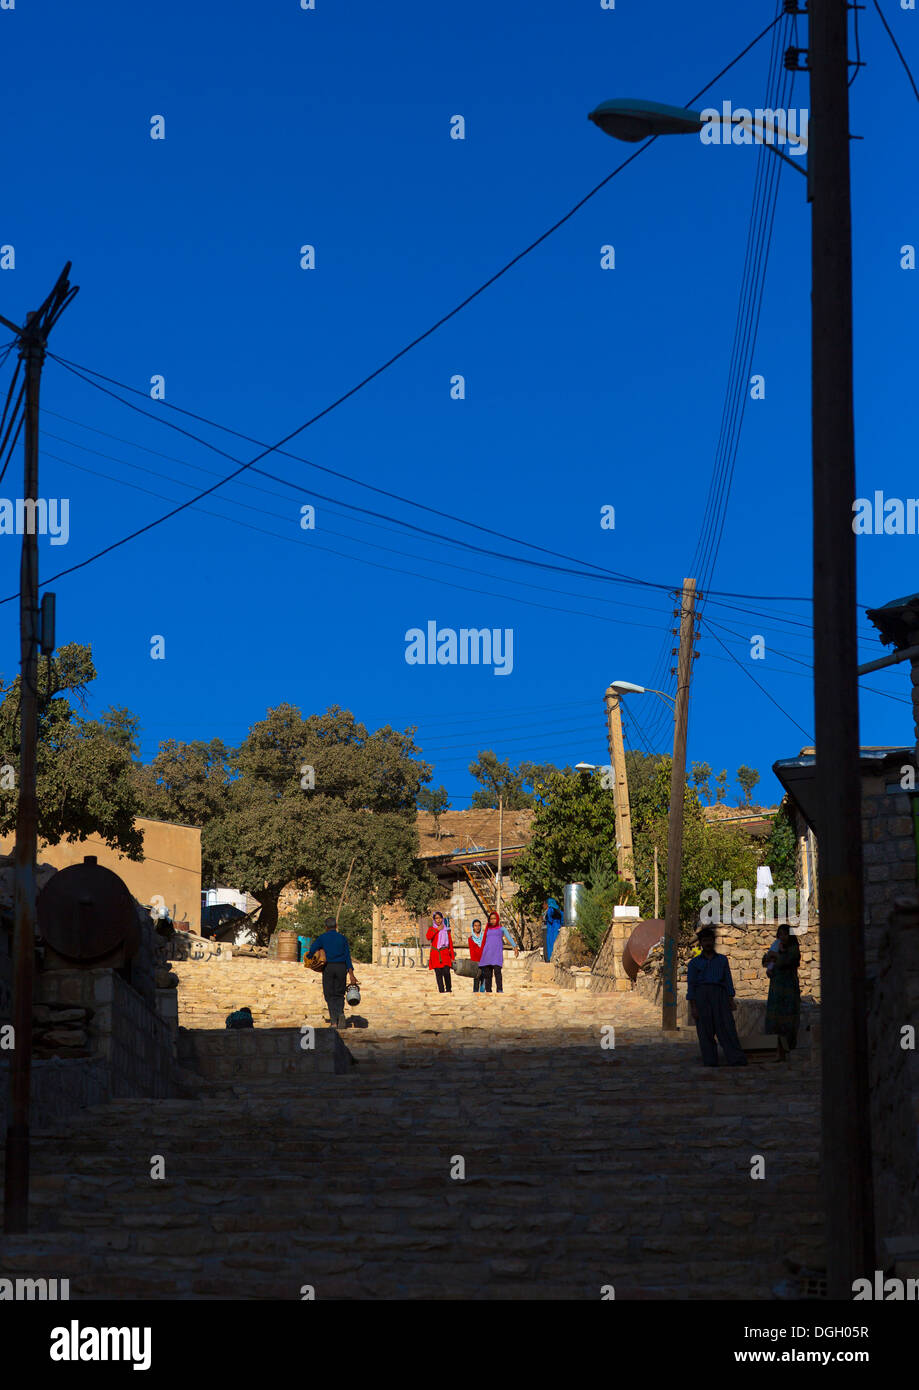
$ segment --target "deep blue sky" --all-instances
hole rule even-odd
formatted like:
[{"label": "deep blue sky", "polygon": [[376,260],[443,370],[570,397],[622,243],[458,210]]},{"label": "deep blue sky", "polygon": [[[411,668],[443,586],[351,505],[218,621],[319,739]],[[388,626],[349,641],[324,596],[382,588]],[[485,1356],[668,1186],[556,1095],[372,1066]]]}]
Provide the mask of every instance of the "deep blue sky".
[{"label": "deep blue sky", "polygon": [[[287,700],[309,713],[340,703],[370,726],[419,724],[419,742],[458,807],[469,803],[468,761],[484,746],[513,759],[606,762],[602,691],[614,677],[652,685],[671,622],[666,594],[542,571],[448,547],[443,536],[536,556],[463,527],[457,517],[647,580],[675,585],[688,570],[700,527],[718,434],[758,150],[704,146],[693,137],[659,141],[548,240],[427,341],[289,446],[307,459],[442,510],[443,521],[276,454],[263,463],[295,488],[251,476],[57,584],[59,641],[91,642],[98,670],[91,708],[123,703],[142,716],[146,757],[164,737],[238,739],[268,707]],[[616,94],[684,103],[774,18],[776,0],[712,0],[708,5],[623,0],[610,12],[593,0],[477,0],[455,7],[414,0],[244,4],[237,0],[133,6],[22,0],[0,15],[4,165],[0,244],[15,246],[16,270],[0,272],[0,312],[18,321],[43,298],[66,259],[82,289],[53,334],[53,351],[142,390],[163,373],[168,401],[272,443],[332,401],[447,311],[561,216],[630,152],[588,124],[587,111]],[[876,15],[861,16],[864,69],[852,89],[853,169],[859,493],[916,496],[916,347],[918,272],[899,269],[900,245],[919,242],[918,106]],[[754,369],[766,376],[766,399],[748,405],[714,589],[761,596],[810,593],[809,218],[802,179],[783,176]],[[69,545],[41,545],[42,576],[77,562],[182,500],[233,465],[99,393],[51,361],[45,370],[41,495],[72,499]],[[701,638],[691,718],[689,756],[720,767],[757,766],[764,800],[780,794],[768,767],[807,740],[707,635]],[[810,660],[809,631],[710,606],[735,656],[806,731],[813,730],[810,677],[773,648]],[[440,626],[513,628],[514,670],[406,665],[404,632],[432,619]],[[859,599],[870,606],[919,589],[918,536],[860,539]],[[910,706],[868,692],[862,698],[863,743],[909,743]],[[766,39],[704,99],[761,105],[769,53]],[[919,15],[883,4],[914,70],[919,69]],[[0,607],[2,670],[11,676],[18,658],[16,603]],[[317,500],[314,490],[429,529],[424,537]],[[0,537],[2,597],[18,588],[18,541]],[[662,749],[671,733],[648,695],[631,704]],[[874,676],[868,684],[905,698],[909,682],[901,666]],[[258,450],[223,434],[203,432],[243,460]],[[807,603],[751,604],[811,621]],[[316,503],[316,531],[299,530],[300,504]],[[316,245],[317,269],[299,269],[301,244]],[[766,636],[767,660],[749,660],[752,634]],[[617,270],[600,270],[602,244],[615,244]],[[466,400],[450,400],[450,376],[465,376]],[[17,496],[18,453],[0,492]],[[198,430],[160,405],[134,397],[142,407]],[[150,140],[151,116],[165,116],[166,140]],[[166,660],[150,659],[152,635],[165,636]],[[602,505],[615,506],[615,531],[600,529]],[[465,141],[449,138],[454,114],[466,118]],[[795,105],[808,105],[806,79],[799,76]],[[868,635],[863,660],[883,653]]]}]

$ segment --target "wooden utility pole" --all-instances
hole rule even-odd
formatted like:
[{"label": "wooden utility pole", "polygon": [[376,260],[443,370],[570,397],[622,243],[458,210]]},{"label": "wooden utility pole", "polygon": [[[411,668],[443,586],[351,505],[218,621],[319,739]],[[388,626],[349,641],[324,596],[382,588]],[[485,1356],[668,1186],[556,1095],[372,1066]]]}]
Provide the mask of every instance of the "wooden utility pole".
[{"label": "wooden utility pole", "polygon": [[856,627],[856,559],[852,512],[855,490],[847,26],[848,0],[809,0],[810,139],[808,161],[812,207],[812,400],[814,673],[821,982],[823,1182],[825,1197],[829,1299],[851,1300],[854,1279],[871,1275],[876,1266],[869,1090],[865,978]]},{"label": "wooden utility pole", "polygon": [[605,694],[605,704],[607,715],[609,749],[614,776],[614,783],[617,854],[617,871],[620,878],[627,881],[635,888],[632,834],[627,774],[619,693],[610,685]]},{"label": "wooden utility pole", "polygon": [[375,903],[372,906],[372,964],[381,965],[382,943],[382,914],[380,906]]},{"label": "wooden utility pole", "polygon": [[683,585],[680,616],[678,671],[668,836],[667,890],[665,920],[662,1014],[662,1027],[666,1030],[677,1030],[677,994],[678,948],[680,929],[680,904],[685,768],[688,722],[689,690],[693,667],[694,637],[695,578],[686,578]]},{"label": "wooden utility pole", "polygon": [[654,914],[655,920],[659,920],[659,891],[658,868],[658,849],[655,843],[653,854],[654,902]]},{"label": "wooden utility pole", "polygon": [[36,913],[38,692],[37,688],[39,633],[38,565],[38,453],[40,380],[48,332],[78,290],[69,286],[69,262],[40,310],[30,312],[22,329],[1,316],[0,321],[16,333],[25,374],[25,425],[24,444],[23,531],[20,576],[20,750],[15,851],[15,889],[13,971],[13,1016],[14,1044],[10,1067],[10,1097],[5,1156],[4,1231],[9,1234],[28,1231],[30,1140],[30,1101],[33,989]]},{"label": "wooden utility pole", "polygon": [[498,861],[496,880],[496,910],[500,916],[503,893],[503,795],[499,794],[499,828]]}]

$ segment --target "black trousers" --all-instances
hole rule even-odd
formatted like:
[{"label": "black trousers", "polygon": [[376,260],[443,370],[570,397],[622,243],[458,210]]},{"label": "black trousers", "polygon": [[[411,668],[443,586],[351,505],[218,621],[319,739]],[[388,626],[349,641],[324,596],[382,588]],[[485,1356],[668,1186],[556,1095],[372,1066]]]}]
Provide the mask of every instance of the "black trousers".
[{"label": "black trousers", "polygon": [[708,1066],[718,1066],[718,1053],[716,1041],[721,1044],[728,1065],[747,1065],[747,1059],[740,1044],[727,991],[722,985],[703,984],[696,987],[695,1001],[698,1012],[696,1027],[703,1063]]},{"label": "black trousers", "polygon": [[487,965],[482,967],[485,985],[485,992],[489,993],[492,992],[492,978],[496,983],[496,992],[503,992],[503,975],[501,966],[491,965]]},{"label": "black trousers", "polygon": [[436,967],[434,971],[437,981],[439,992],[452,992],[451,973],[449,967]]},{"label": "black trousers", "polygon": [[473,978],[473,985],[472,983],[473,992],[480,992],[482,986],[483,974],[481,967],[477,967],[476,972]]},{"label": "black trousers", "polygon": [[344,1013],[344,999],[348,967],[343,963],[327,963],[322,972],[323,993],[328,1006],[331,1023],[335,1026],[339,1023]]}]

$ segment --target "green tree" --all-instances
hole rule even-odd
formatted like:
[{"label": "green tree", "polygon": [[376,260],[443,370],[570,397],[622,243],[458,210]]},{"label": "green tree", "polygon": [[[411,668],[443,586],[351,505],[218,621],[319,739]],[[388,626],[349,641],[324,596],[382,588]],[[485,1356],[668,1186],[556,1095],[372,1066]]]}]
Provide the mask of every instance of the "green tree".
[{"label": "green tree", "polygon": [[715,796],[715,803],[720,804],[725,803],[727,796],[727,792],[728,776],[727,769],[723,769],[721,773],[714,779],[716,793]]},{"label": "green tree", "polygon": [[[422,911],[437,893],[433,875],[417,857],[416,809],[418,793],[431,774],[431,766],[416,760],[412,732],[400,733],[386,726],[372,733],[339,707],[305,718],[293,705],[285,704],[268,711],[265,719],[254,724],[238,750],[226,750],[222,744],[166,744],[151,768],[153,804],[202,826],[202,858],[205,875],[246,890],[262,904],[258,933],[264,941],[278,923],[278,895],[288,882],[298,881],[323,900],[340,895],[352,863],[347,900],[367,905],[404,897],[412,911]],[[310,786],[304,786],[304,768],[311,769]]]},{"label": "green tree", "polygon": [[514,904],[521,910],[538,913],[548,895],[561,898],[565,883],[587,881],[592,857],[616,863],[615,803],[613,790],[603,787],[600,773],[583,774],[554,771],[535,784],[536,809],[530,842],[514,864],[514,876],[519,888]]},{"label": "green tree", "polygon": [[499,796],[503,797],[504,808],[509,810],[526,809],[536,804],[535,785],[550,773],[557,770],[550,764],[541,765],[523,761],[514,769],[508,760],[500,761],[492,750],[480,751],[476,759],[469,766],[469,771],[481,784],[473,794],[470,807],[478,809],[498,808]]},{"label": "green tree", "polygon": [[743,805],[750,805],[753,790],[760,780],[758,770],[742,765],[737,770],[736,779],[743,791]]},{"label": "green tree", "polygon": [[[721,894],[723,882],[729,881],[734,888],[754,884],[759,856],[756,847],[739,829],[726,827],[721,822],[709,823],[701,816],[684,815],[679,918],[685,936],[690,936],[698,921],[703,901],[702,892],[713,888]],[[661,903],[667,900],[667,867],[668,817],[662,816],[655,821],[648,831],[636,839],[634,855],[640,907],[644,917],[653,915],[653,852],[656,845],[658,851]]]},{"label": "green tree", "polygon": [[[232,752],[217,738],[209,742],[197,741],[182,743],[172,740],[163,741],[151,763],[137,769],[136,777],[144,813],[153,818],[169,820],[203,828],[210,820],[223,814],[228,805],[228,787],[233,775],[231,764]],[[211,865],[202,863],[204,878],[210,879],[213,875]]]},{"label": "green tree", "polygon": [[[654,765],[653,774],[631,799],[633,837],[649,828],[661,817],[669,814],[671,786],[672,758],[666,755],[659,755]],[[697,794],[685,782],[684,787],[684,816],[701,817],[701,807]]]},{"label": "green tree", "polygon": [[[37,783],[39,837],[53,846],[61,841],[80,842],[93,835],[134,861],[142,858],[143,837],[133,824],[140,808],[131,751],[136,744],[137,719],[126,710],[106,712],[99,720],[84,717],[87,688],[96,677],[90,646],[72,643],[62,646],[49,662],[40,661],[37,680],[38,706]],[[18,769],[20,748],[20,676],[0,685],[0,761]],[[18,808],[18,776],[15,787],[0,791],[0,833],[8,833],[15,828]]]},{"label": "green tree", "polygon": [[140,718],[132,713],[126,706],[111,707],[102,713],[101,721],[109,738],[127,751],[133,760],[138,759],[140,748],[139,736],[140,728]]},{"label": "green tree", "polygon": [[771,868],[774,889],[793,890],[797,885],[797,840],[794,826],[786,808],[783,804],[775,817],[770,835],[763,848],[762,862]]},{"label": "green tree", "polygon": [[634,806],[636,800],[641,800],[643,794],[648,788],[657,784],[657,770],[660,764],[668,759],[666,754],[647,754],[637,749],[627,749],[625,753],[626,770],[629,789],[630,803]]},{"label": "green tree", "polygon": [[710,783],[712,768],[710,764],[703,762],[693,762],[691,766],[691,781],[698,794],[704,799],[706,805],[711,805],[714,798]]},{"label": "green tree", "polygon": [[372,917],[366,906],[349,906],[346,902],[338,911],[338,900],[330,898],[322,900],[315,898],[303,898],[292,912],[280,920],[279,926],[295,929],[299,934],[314,938],[323,932],[325,918],[336,915],[339,931],[346,937],[354,961],[370,962],[372,958]]},{"label": "green tree", "polygon": [[595,957],[614,917],[614,908],[623,903],[634,900],[634,891],[628,882],[619,878],[615,864],[594,855],[590,861],[586,881],[586,889],[578,905],[576,932],[590,957]]},{"label": "green tree", "polygon": [[424,787],[419,790],[417,798],[417,808],[432,815],[434,819],[434,828],[435,834],[439,834],[439,818],[442,813],[449,808],[449,796],[445,787],[442,785],[436,788],[430,788]]}]

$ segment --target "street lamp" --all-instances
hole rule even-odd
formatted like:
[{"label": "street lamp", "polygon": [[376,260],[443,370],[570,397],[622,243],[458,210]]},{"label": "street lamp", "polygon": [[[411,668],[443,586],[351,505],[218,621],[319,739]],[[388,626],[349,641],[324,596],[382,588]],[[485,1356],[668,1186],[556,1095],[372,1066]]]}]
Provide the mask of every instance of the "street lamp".
[{"label": "street lamp", "polygon": [[[776,148],[769,138],[775,133],[771,125],[735,115],[727,123],[717,114],[703,120],[702,114],[693,110],[630,98],[611,100],[600,104],[588,117],[603,132],[615,138],[631,143],[662,135],[700,133],[706,124],[742,128],[761,138],[757,141],[798,172],[806,176],[807,170]],[[791,139],[804,150],[807,146],[805,141],[792,132],[783,132],[783,138]]]},{"label": "street lamp", "polygon": [[674,709],[676,702],[673,696],[665,692],[645,687],[625,681],[613,681],[610,688],[620,693],[651,693],[658,696],[669,703]]},{"label": "street lamp", "polygon": [[[869,1094],[864,945],[864,897],[858,714],[855,535],[852,527],[855,469],[852,339],[852,287],[848,27],[848,0],[810,0],[807,6],[811,133],[807,175],[811,209],[813,590],[814,678],[822,1004],[822,1114],[829,1298],[850,1300],[854,1279],[866,1276],[876,1265]],[[651,136],[697,131],[693,112],[628,100],[602,103],[590,116],[607,134],[632,142]]]}]

